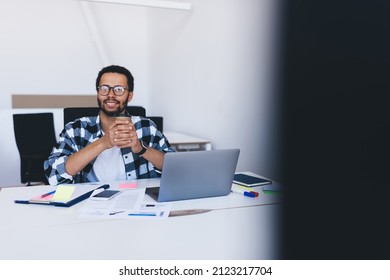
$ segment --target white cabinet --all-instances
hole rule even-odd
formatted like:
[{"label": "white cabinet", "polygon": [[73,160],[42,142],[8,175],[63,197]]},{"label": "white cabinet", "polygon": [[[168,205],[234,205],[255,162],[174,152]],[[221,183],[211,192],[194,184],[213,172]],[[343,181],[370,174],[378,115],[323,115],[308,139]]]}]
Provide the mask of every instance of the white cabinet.
[{"label": "white cabinet", "polygon": [[183,151],[191,151],[210,150],[212,149],[211,142],[208,140],[196,137],[181,133],[175,132],[165,132],[164,134],[167,138],[172,147],[178,152]]}]

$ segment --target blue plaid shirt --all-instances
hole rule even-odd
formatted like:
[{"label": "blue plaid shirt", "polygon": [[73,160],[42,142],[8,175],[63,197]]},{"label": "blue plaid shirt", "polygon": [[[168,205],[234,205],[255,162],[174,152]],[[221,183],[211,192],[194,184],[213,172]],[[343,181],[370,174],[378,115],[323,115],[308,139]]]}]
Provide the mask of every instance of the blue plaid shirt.
[{"label": "blue plaid shirt", "polygon": [[[95,160],[91,162],[82,170],[74,176],[67,174],[65,168],[65,164],[69,156],[85,147],[103,136],[100,124],[100,116],[94,117],[83,117],[67,124],[61,134],[58,142],[47,159],[44,163],[45,173],[51,186],[66,183],[96,182],[98,179],[92,168]],[[164,152],[174,152],[165,136],[157,129],[155,124],[149,119],[137,116],[131,116],[134,125],[139,139],[155,149]],[[125,164],[126,176],[128,180],[134,179],[153,178],[160,176],[154,166],[144,158],[133,153],[130,148],[123,148],[121,151],[124,164]]]}]

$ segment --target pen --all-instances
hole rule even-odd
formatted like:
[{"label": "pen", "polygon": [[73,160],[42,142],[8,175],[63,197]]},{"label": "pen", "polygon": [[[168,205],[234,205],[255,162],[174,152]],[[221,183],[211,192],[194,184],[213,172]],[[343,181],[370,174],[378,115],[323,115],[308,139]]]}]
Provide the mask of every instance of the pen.
[{"label": "pen", "polygon": [[110,215],[114,215],[125,212],[123,211],[118,211],[116,212],[112,212],[108,214]]},{"label": "pen", "polygon": [[27,200],[14,200],[15,203],[25,204],[29,204],[30,202]]},{"label": "pen", "polygon": [[45,194],[41,195],[41,198],[43,198],[55,193],[57,191],[55,190],[50,192],[49,192]]},{"label": "pen", "polygon": [[243,190],[232,189],[231,191],[232,193],[241,194],[245,196],[251,197],[255,198],[253,197],[257,197],[260,195],[257,192],[249,191],[250,192]]},{"label": "pen", "polygon": [[156,213],[129,213],[128,216],[156,216]]}]

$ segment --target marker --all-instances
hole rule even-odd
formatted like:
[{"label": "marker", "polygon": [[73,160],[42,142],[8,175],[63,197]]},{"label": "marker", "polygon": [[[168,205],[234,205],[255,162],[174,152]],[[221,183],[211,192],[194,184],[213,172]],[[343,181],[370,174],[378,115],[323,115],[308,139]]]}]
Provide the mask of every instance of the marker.
[{"label": "marker", "polygon": [[131,213],[129,214],[127,215],[129,216],[156,216],[156,213]]},{"label": "marker", "polygon": [[[259,193],[255,191],[254,192],[252,188],[250,188],[242,186],[234,186],[233,185],[232,190],[237,191],[235,192],[241,194],[245,195],[245,192],[254,194],[254,197],[258,197],[259,195]],[[250,197],[253,197],[251,194]]]},{"label": "marker", "polygon": [[276,186],[265,186],[262,188],[264,193],[267,194],[278,194],[282,192],[282,189],[280,187]]},{"label": "marker", "polygon": [[253,191],[253,188],[249,187],[241,186],[237,185],[239,186],[235,186],[235,189],[247,190],[245,191],[255,193],[256,198],[259,194],[259,192]]},{"label": "marker", "polygon": [[232,193],[241,194],[248,197],[253,197],[253,198],[258,196],[260,195],[256,192],[250,191],[250,192],[242,190],[232,189],[231,191]]}]

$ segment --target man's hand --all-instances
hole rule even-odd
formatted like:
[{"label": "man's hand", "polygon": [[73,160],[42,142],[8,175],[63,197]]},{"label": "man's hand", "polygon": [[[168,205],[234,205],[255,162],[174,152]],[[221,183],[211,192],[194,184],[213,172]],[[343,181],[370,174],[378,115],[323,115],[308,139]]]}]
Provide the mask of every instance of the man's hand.
[{"label": "man's hand", "polygon": [[116,146],[120,148],[130,147],[135,154],[141,151],[142,147],[137,135],[135,128],[130,118],[124,117],[117,117],[114,122],[109,128],[108,132],[105,136],[107,135],[109,142],[110,147]]}]

